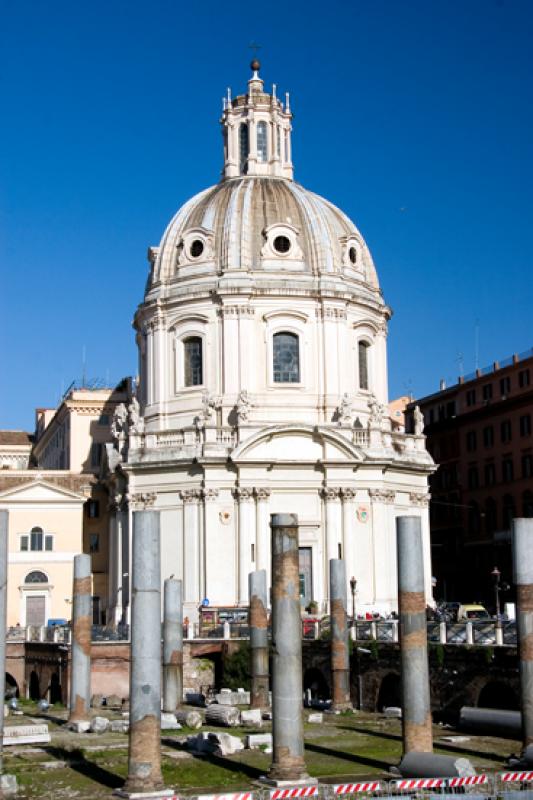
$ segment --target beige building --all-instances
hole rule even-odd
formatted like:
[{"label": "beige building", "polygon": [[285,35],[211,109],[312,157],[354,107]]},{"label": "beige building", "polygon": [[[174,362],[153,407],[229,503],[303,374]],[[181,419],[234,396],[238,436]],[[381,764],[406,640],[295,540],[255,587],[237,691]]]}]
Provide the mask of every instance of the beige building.
[{"label": "beige building", "polygon": [[8,626],[46,625],[50,619],[70,619],[74,555],[82,552],[84,507],[90,487],[86,476],[67,476],[56,471],[39,472],[34,470],[23,470],[0,476],[0,510],[8,510]]},{"label": "beige building", "polygon": [[29,467],[33,438],[30,434],[24,431],[14,430],[4,430],[0,432],[0,470],[25,470]]}]

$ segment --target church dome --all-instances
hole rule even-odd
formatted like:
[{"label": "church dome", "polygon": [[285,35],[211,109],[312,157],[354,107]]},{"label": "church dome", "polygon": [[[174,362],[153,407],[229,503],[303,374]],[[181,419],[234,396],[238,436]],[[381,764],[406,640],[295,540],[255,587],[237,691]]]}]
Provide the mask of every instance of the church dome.
[{"label": "church dome", "polygon": [[156,253],[152,284],[165,283],[195,267],[212,268],[217,271],[241,270],[316,274],[329,273],[346,273],[354,279],[378,288],[377,276],[370,253],[359,231],[350,219],[333,204],[288,178],[256,175],[244,175],[226,179],[193,197],[175,215],[164,234]]}]

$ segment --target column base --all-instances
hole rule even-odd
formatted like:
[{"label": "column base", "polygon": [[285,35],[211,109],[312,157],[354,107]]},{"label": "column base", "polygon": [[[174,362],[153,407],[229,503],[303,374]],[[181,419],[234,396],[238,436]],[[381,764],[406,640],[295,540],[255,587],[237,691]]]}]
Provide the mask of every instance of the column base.
[{"label": "column base", "polygon": [[348,711],[353,711],[353,705],[350,701],[346,703],[340,703],[332,704],[331,708],[326,710],[326,713],[340,714],[341,712]]},{"label": "column base", "polygon": [[318,784],[318,779],[307,776],[292,780],[280,779],[274,778],[276,777],[263,776],[258,779],[258,782],[264,785],[271,786],[277,788],[303,786],[312,786]]},{"label": "column base", "polygon": [[18,790],[17,780],[16,776],[12,774],[5,774],[0,775],[0,796],[2,797],[7,796],[11,794],[15,794]]}]

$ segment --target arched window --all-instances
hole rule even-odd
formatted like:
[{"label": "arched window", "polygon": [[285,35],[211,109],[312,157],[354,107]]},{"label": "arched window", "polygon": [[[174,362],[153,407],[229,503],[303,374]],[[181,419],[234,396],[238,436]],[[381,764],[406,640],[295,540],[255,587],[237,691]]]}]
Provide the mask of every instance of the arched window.
[{"label": "arched window", "polygon": [[279,383],[300,383],[299,347],[299,340],[297,335],[289,332],[281,332],[275,334],[273,338],[273,381]]},{"label": "arched window", "polygon": [[239,131],[239,142],[240,164],[240,173],[247,173],[247,165],[249,150],[249,138],[248,125],[245,123],[241,123]]},{"label": "arched window", "polygon": [[262,121],[257,124],[257,155],[258,161],[263,162],[267,162],[267,127],[266,122]]},{"label": "arched window", "polygon": [[48,583],[48,578],[46,574],[40,571],[32,571],[26,575],[24,583],[27,584],[44,583]]},{"label": "arched window", "polygon": [[202,385],[203,381],[203,362],[202,341],[201,337],[194,336],[185,339],[183,342],[184,360],[184,386],[193,386]]},{"label": "arched window", "polygon": [[358,356],[359,378],[359,388],[365,390],[369,390],[368,352],[369,344],[364,341],[358,341]]},{"label": "arched window", "polygon": [[39,527],[33,527],[30,533],[30,550],[35,551],[43,550],[43,529]]}]

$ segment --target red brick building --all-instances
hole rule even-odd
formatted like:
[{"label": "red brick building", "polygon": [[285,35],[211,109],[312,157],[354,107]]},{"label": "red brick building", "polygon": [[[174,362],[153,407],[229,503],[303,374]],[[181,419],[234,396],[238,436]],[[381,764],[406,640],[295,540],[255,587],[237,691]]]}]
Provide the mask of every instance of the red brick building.
[{"label": "red brick building", "polygon": [[[533,517],[533,348],[459,379],[458,384],[411,403],[406,412],[406,430],[413,430],[413,412],[416,405],[423,411],[428,448],[439,468],[430,479],[431,499],[430,508],[433,573],[437,579],[436,597],[464,601],[481,600],[493,607],[494,589],[490,573],[495,565],[499,568],[504,582],[511,580],[510,524],[513,517]],[[504,594],[502,601],[513,598]]]}]

